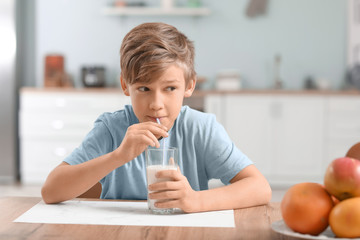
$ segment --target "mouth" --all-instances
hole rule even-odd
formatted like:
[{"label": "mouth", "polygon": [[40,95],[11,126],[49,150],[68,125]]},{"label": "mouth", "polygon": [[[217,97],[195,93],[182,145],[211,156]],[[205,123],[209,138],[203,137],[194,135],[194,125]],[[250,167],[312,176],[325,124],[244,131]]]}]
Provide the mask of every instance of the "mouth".
[{"label": "mouth", "polygon": [[156,117],[148,116],[148,119],[153,122],[157,122],[157,120],[158,118],[161,124],[162,120],[164,117]]}]

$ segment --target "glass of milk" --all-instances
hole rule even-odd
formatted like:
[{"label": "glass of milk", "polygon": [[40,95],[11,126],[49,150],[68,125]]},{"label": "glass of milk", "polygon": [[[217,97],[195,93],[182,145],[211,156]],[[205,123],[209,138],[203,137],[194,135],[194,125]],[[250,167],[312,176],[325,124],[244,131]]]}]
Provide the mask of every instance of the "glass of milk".
[{"label": "glass of milk", "polygon": [[[178,152],[177,154],[178,149],[173,147],[162,147],[160,148],[148,147],[146,151],[146,161],[147,183],[148,186],[153,183],[167,181],[172,181],[168,178],[156,178],[155,176],[156,172],[163,170],[167,170],[171,169],[176,171],[178,167]],[[174,213],[175,209],[173,208],[168,209],[160,208],[155,208],[154,203],[158,200],[153,200],[148,198],[148,206],[151,213],[158,214],[169,214]],[[152,192],[148,190],[148,194]]]}]

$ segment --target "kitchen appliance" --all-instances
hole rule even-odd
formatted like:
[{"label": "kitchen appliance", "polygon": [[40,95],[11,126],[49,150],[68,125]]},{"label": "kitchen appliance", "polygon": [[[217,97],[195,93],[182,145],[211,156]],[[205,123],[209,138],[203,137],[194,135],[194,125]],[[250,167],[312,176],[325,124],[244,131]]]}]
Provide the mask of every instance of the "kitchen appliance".
[{"label": "kitchen appliance", "polygon": [[217,90],[237,90],[241,89],[242,85],[241,82],[241,78],[240,73],[236,70],[222,70],[222,71],[218,73],[216,79],[215,86]]},{"label": "kitchen appliance", "polygon": [[86,67],[82,67],[82,81],[85,87],[104,87],[105,85],[105,68],[101,66],[90,66]]},{"label": "kitchen appliance", "polygon": [[62,55],[58,54],[51,54],[46,56],[45,57],[45,63],[44,82],[44,86],[47,87],[60,87],[62,84],[62,78],[64,74],[64,58]]},{"label": "kitchen appliance", "polygon": [[69,74],[66,73],[64,65],[65,65],[65,59],[63,55],[59,54],[49,54],[45,56],[45,61],[44,82],[44,87],[73,87],[73,83],[71,78]]}]

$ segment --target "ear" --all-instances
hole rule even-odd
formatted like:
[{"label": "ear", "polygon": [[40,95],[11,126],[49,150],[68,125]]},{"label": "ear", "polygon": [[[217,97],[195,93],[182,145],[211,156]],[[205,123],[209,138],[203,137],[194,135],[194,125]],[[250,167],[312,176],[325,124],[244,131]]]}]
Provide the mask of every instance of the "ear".
[{"label": "ear", "polygon": [[196,81],[195,79],[191,79],[188,83],[186,87],[184,97],[186,97],[186,98],[191,96],[194,90],[196,85]]},{"label": "ear", "polygon": [[120,76],[120,80],[122,89],[123,91],[126,96],[130,96],[129,91],[127,85],[122,76]]}]

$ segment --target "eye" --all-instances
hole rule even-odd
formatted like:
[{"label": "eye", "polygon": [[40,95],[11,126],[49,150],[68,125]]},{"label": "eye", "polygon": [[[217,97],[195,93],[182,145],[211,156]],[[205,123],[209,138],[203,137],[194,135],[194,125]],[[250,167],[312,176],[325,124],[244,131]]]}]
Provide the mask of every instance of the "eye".
[{"label": "eye", "polygon": [[167,87],[166,90],[169,91],[173,91],[177,88],[175,87],[174,87],[170,86],[172,87]]},{"label": "eye", "polygon": [[142,92],[149,91],[149,88],[144,86],[142,86],[137,89]]}]

